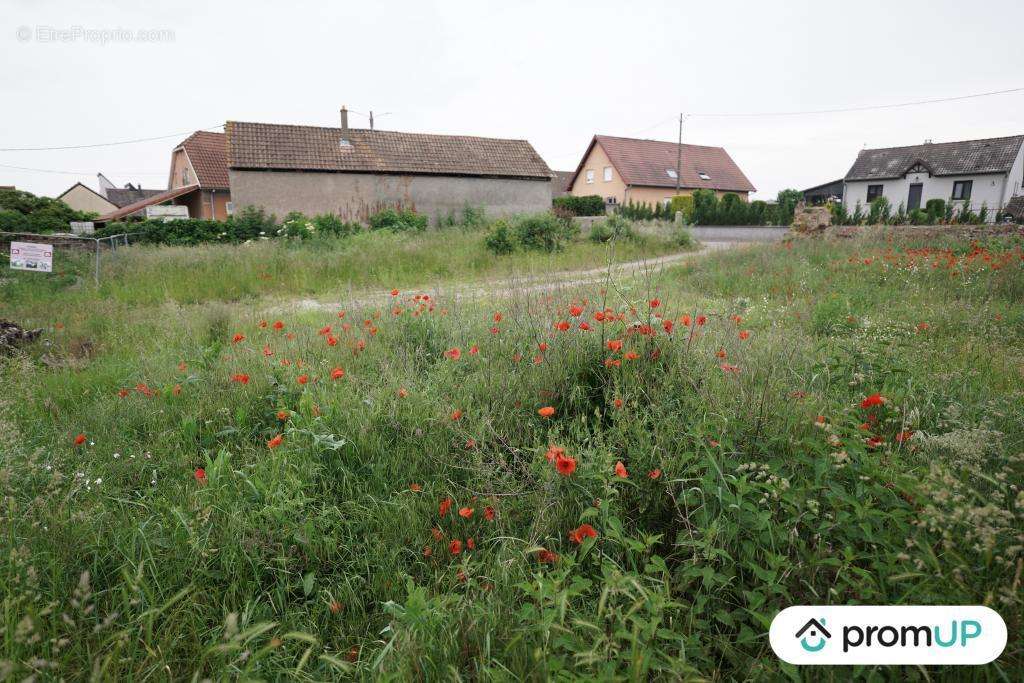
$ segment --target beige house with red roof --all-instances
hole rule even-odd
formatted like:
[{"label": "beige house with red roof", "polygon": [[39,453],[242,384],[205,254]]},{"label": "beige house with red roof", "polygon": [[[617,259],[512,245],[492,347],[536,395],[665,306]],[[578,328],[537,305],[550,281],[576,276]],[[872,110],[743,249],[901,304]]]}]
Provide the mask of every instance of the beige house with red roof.
[{"label": "beige house with red roof", "polygon": [[294,210],[310,215],[332,212],[346,220],[363,220],[383,208],[411,208],[433,220],[461,211],[466,205],[481,207],[491,216],[546,211],[552,206],[551,171],[527,140],[427,134],[348,128],[347,111],[342,108],[340,128],[254,123],[229,121],[226,125],[229,179],[234,206],[258,206],[280,218]]},{"label": "beige house with red roof", "polygon": [[173,149],[168,189],[172,190],[197,184],[199,191],[182,202],[188,206],[191,218],[224,220],[231,212],[231,197],[227,163],[227,142],[225,133],[197,131]]},{"label": "beige house with red roof", "polygon": [[726,193],[735,193],[746,201],[755,188],[729,155],[724,148],[609,136],[595,134],[568,185],[570,194],[577,196],[601,195],[607,204],[643,203],[654,204],[668,201],[677,194],[688,195],[697,189],[712,189],[720,196]]}]

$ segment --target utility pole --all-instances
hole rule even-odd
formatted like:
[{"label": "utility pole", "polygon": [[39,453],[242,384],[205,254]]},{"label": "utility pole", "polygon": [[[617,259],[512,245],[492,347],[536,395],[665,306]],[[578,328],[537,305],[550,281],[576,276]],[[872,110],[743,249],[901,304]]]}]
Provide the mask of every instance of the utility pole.
[{"label": "utility pole", "polygon": [[677,156],[676,179],[676,195],[679,195],[681,187],[681,166],[682,148],[683,114],[679,113],[679,128],[678,139]]}]

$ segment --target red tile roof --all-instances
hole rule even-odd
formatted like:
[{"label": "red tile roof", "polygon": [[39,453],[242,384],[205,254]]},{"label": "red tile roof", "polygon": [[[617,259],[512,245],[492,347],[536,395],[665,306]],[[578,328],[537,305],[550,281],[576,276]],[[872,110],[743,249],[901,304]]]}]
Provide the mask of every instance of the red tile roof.
[{"label": "red tile roof", "polygon": [[410,133],[350,128],[347,134],[348,146],[341,145],[342,129],[338,128],[253,123],[228,121],[226,125],[229,167],[240,169],[325,171],[531,178],[549,180],[552,176],[550,170],[528,141],[520,140]]},{"label": "red tile roof", "polygon": [[[676,179],[670,176],[668,171],[676,171],[680,145],[676,143],[651,140],[626,138],[602,135],[595,135],[571,181],[570,186],[581,171],[595,144],[600,144],[626,185],[658,187],[676,187]],[[738,192],[754,192],[755,188],[723,148],[686,144],[682,144],[680,187],[687,189],[707,189]],[[707,175],[708,179],[701,178],[700,173]]]},{"label": "red tile roof", "polygon": [[227,154],[227,140],[225,134],[205,131],[196,131],[174,149],[183,148],[188,156],[200,187],[207,189],[229,189]]},{"label": "red tile roof", "polygon": [[190,185],[166,191],[156,195],[151,196],[120,208],[116,211],[103,215],[95,219],[95,222],[107,222],[127,216],[143,209],[148,206],[155,205],[174,199],[194,191],[199,190],[200,186],[197,184]]}]

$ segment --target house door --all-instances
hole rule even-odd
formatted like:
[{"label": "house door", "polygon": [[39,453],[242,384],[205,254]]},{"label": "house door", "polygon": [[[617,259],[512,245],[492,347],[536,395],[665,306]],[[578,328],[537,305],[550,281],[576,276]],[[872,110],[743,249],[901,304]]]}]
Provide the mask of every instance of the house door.
[{"label": "house door", "polygon": [[912,211],[920,208],[923,184],[918,183],[909,185],[909,192],[907,210]]}]

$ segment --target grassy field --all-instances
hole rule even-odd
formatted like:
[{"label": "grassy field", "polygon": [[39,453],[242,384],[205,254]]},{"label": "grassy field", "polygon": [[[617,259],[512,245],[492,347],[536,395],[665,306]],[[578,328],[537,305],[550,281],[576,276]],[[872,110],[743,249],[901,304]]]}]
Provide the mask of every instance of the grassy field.
[{"label": "grassy field", "polygon": [[100,291],[91,287],[69,288],[81,275],[84,284],[92,284],[92,255],[59,250],[54,269],[65,273],[41,284],[35,274],[12,271],[0,280],[0,300],[14,306],[27,301],[37,311],[45,302],[60,305],[83,303],[98,297],[111,302],[140,305],[170,302],[189,304],[214,300],[237,301],[268,296],[305,297],[378,288],[406,287],[507,275],[511,273],[531,274],[598,266],[611,261],[625,261],[683,251],[668,228],[647,230],[639,239],[618,241],[612,248],[583,239],[553,253],[521,250],[506,256],[494,256],[484,247],[485,232],[454,228],[417,233],[365,232],[343,239],[317,239],[309,241],[270,241],[233,245],[209,245],[202,247],[134,246],[130,258],[125,252],[103,253]]},{"label": "grassy field", "polygon": [[[1024,534],[1024,262],[1020,242],[921,243],[869,239],[806,242],[731,250],[644,279],[452,304],[404,288],[442,278],[502,273],[502,268],[440,243],[420,261],[366,245],[362,264],[327,264],[315,253],[251,247],[145,251],[117,265],[99,294],[65,280],[42,289],[18,279],[4,286],[0,315],[47,327],[44,341],[0,365],[0,484],[3,488],[0,676],[107,680],[240,679],[541,680],[558,676],[632,680],[913,679],[1019,680],[1024,666],[1021,595]],[[797,669],[774,658],[765,636],[774,613],[791,604],[989,604],[1007,621],[1011,641],[996,663],[968,670],[868,668]],[[334,294],[347,282],[394,291],[390,305],[368,310],[286,311],[262,295]],[[569,252],[528,266],[556,269],[598,256]]]}]

